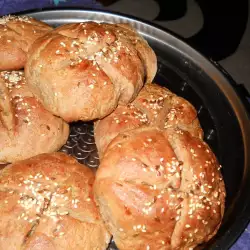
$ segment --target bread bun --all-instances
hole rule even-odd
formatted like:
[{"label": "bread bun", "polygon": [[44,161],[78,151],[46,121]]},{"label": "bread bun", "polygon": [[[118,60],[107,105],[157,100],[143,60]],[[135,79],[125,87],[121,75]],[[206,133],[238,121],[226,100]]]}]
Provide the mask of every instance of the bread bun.
[{"label": "bread bun", "polygon": [[25,74],[28,82],[36,96],[40,99],[46,108],[54,114],[61,117],[68,122],[79,120],[87,121],[104,117],[109,114],[116,108],[117,104],[125,105],[132,101],[137,95],[144,83],[151,82],[156,73],[156,56],[145,40],[129,25],[121,24],[109,24],[101,23],[88,22],[84,23],[70,24],[63,25],[39,39],[33,44],[29,52],[27,63],[25,69]]},{"label": "bread bun", "polygon": [[94,187],[95,195],[103,219],[114,238],[116,244],[120,250],[132,249],[136,250],[147,249],[153,250],[192,249],[198,245],[209,240],[218,230],[224,213],[225,195],[224,183],[219,171],[220,167],[214,155],[206,143],[177,127],[164,130],[154,127],[143,127],[121,133],[110,143],[102,159],[97,173]]},{"label": "bread bun", "polygon": [[8,163],[13,162],[31,157],[41,153],[46,153],[56,151],[62,147],[66,143],[69,133],[69,125],[61,119],[53,115],[45,109],[42,105],[33,95],[27,85],[23,71],[2,71],[0,74],[0,163]]},{"label": "bread bun", "polygon": [[119,106],[113,113],[101,120],[95,121],[95,140],[100,158],[101,158],[109,143],[120,133],[143,126],[156,126],[164,130],[168,128],[175,127],[188,131],[195,137],[203,138],[203,132],[200,126],[200,124],[197,118],[197,113],[194,107],[186,100],[176,95],[167,89],[156,84],[148,84],[143,87],[136,99],[132,103],[127,106]]},{"label": "bread bun", "polygon": [[10,165],[0,171],[0,249],[9,250],[17,249],[28,250],[66,250],[94,250],[105,250],[110,240],[110,236],[99,217],[99,213],[93,199],[93,192],[92,187],[94,180],[94,174],[90,169],[80,164],[73,158],[63,153],[53,153],[51,154],[44,154],[22,161]]},{"label": "bread bun", "polygon": [[0,59],[0,70],[18,70],[23,68],[25,64],[26,60],[26,55],[31,45],[37,38],[42,36],[52,30],[52,27],[42,22],[30,17],[26,16],[5,16],[0,18]]}]

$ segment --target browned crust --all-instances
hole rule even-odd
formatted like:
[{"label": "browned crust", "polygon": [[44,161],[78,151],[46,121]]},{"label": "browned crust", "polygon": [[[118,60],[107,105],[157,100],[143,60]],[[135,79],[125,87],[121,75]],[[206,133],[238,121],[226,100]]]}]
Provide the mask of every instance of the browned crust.
[{"label": "browned crust", "polygon": [[27,250],[34,249],[49,249],[53,250],[72,249],[81,250],[106,249],[110,239],[110,235],[106,230],[101,220],[93,198],[92,186],[94,181],[94,173],[88,168],[80,164],[73,158],[63,153],[53,153],[51,154],[43,154],[8,166],[0,172],[0,249],[4,249],[8,250],[17,249]]},{"label": "browned crust", "polygon": [[219,171],[220,167],[214,155],[206,143],[184,131],[177,128],[171,128],[164,131],[151,127],[145,127],[132,130],[119,134],[109,145],[98,169],[95,184],[95,192],[102,216],[116,243],[119,249],[145,249],[148,245],[148,249],[191,249],[199,244],[209,240],[217,231],[224,213],[225,191],[223,179]]},{"label": "browned crust", "polygon": [[0,70],[18,70],[23,68],[27,59],[27,53],[30,47],[35,40],[40,37],[52,30],[52,27],[42,22],[30,17],[26,16],[21,17],[19,16],[10,16],[12,15],[0,18],[0,59]]},{"label": "browned crust", "polygon": [[38,100],[34,97],[26,83],[23,71],[2,71],[0,74],[0,163],[9,163],[28,158],[37,154],[57,151],[66,143],[69,133],[69,125],[60,118],[56,117],[46,110]]},{"label": "browned crust", "polygon": [[151,83],[144,86],[135,100],[127,106],[120,106],[111,114],[103,119],[96,122],[95,125],[95,139],[100,158],[101,158],[109,143],[120,133],[143,126],[156,126],[164,130],[165,129],[173,127],[177,127],[189,132],[196,137],[203,138],[203,132],[200,125],[195,108],[186,100],[176,95],[167,89],[156,84]]},{"label": "browned crust", "polygon": [[84,121],[103,118],[114,110],[118,104],[126,105],[135,98],[144,84],[145,83],[152,80],[156,73],[156,56],[145,40],[136,33],[132,28],[128,29],[118,25],[112,24],[100,24],[92,22],[69,24],[61,26],[35,42],[29,52],[28,60],[25,69],[26,78],[34,93],[42,102],[48,110],[68,121],[82,120]]}]

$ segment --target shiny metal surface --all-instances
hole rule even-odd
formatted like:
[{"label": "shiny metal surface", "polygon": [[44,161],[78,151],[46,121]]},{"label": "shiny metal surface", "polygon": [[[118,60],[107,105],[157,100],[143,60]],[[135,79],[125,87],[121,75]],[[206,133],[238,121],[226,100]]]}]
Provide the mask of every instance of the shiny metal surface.
[{"label": "shiny metal surface", "polygon": [[67,142],[62,148],[60,151],[67,153],[75,157],[80,163],[85,164],[92,168],[94,168],[98,167],[99,163],[99,158],[97,152],[97,150],[95,144],[93,130],[93,125],[90,123],[84,123],[78,122],[80,123],[71,124],[70,129],[70,135]]}]

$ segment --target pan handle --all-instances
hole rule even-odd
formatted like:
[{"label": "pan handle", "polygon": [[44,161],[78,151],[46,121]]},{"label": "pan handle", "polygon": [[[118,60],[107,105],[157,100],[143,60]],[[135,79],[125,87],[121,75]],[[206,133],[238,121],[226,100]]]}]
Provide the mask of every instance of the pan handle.
[{"label": "pan handle", "polygon": [[237,94],[243,103],[248,114],[249,120],[250,118],[250,95],[248,91],[243,83],[236,83],[235,81],[225,69],[217,62],[211,59],[210,58],[211,63],[218,69],[219,69],[228,80],[231,84]]}]

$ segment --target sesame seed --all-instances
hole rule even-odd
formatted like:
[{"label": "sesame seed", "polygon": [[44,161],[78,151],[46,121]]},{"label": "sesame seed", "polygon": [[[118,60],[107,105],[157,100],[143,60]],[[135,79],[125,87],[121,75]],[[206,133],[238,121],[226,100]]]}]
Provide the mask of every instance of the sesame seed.
[{"label": "sesame seed", "polygon": [[208,224],[208,222],[204,220],[202,220],[202,222],[204,225]]},{"label": "sesame seed", "polygon": [[215,198],[219,197],[218,196],[218,192],[215,192],[214,195]]},{"label": "sesame seed", "polygon": [[175,174],[176,178],[180,178],[181,177],[179,173],[178,172]]},{"label": "sesame seed", "polygon": [[147,202],[143,204],[146,206],[151,206],[152,204],[152,202]]},{"label": "sesame seed", "polygon": [[190,228],[191,226],[188,224],[185,225],[186,228]]},{"label": "sesame seed", "polygon": [[66,44],[64,42],[60,42],[60,46],[61,45],[64,47],[66,47]]},{"label": "sesame seed", "polygon": [[93,89],[94,87],[94,85],[92,84],[88,86],[90,87],[89,88]]}]

